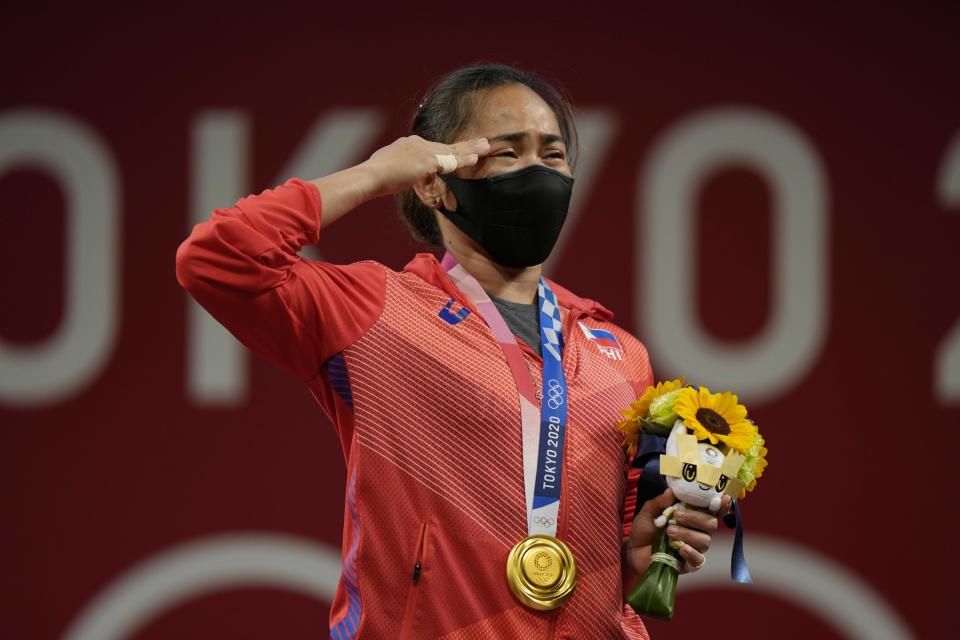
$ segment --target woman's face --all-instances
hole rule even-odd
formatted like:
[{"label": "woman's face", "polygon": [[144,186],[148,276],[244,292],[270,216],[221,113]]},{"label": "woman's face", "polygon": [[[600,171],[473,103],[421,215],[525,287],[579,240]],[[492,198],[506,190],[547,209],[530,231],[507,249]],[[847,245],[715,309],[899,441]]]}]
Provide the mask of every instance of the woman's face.
[{"label": "woman's face", "polygon": [[536,93],[524,85],[510,84],[490,90],[480,100],[472,120],[458,136],[458,141],[486,137],[490,144],[490,153],[480,159],[476,166],[458,170],[455,175],[462,178],[483,178],[488,176],[517,170],[533,164],[541,164],[559,171],[567,175],[571,175],[566,146],[562,140],[556,116],[548,104]]}]

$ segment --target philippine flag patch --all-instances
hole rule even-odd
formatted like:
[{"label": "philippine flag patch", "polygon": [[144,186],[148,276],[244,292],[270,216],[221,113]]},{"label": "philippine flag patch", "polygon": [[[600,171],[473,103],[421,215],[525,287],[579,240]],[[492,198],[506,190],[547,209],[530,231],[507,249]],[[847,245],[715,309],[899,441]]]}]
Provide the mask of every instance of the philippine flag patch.
[{"label": "philippine flag patch", "polygon": [[600,352],[610,359],[617,360],[622,360],[624,353],[621,345],[615,336],[610,332],[603,330],[589,327],[582,322],[578,322],[580,327],[587,339],[594,343]]}]

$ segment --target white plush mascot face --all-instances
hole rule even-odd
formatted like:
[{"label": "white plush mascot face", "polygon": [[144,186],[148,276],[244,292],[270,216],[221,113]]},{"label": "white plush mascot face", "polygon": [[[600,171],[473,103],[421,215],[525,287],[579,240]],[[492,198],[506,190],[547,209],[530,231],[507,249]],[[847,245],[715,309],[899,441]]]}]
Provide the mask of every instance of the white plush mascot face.
[{"label": "white plush mascot face", "polygon": [[[727,476],[719,473],[726,457],[722,451],[708,442],[697,442],[688,432],[682,421],[678,419],[670,433],[666,445],[666,456],[680,457],[682,466],[681,477],[665,475],[668,487],[672,489],[676,498],[684,503],[716,512],[720,509],[721,499],[728,482]],[[694,464],[691,459],[693,445],[699,449],[699,460]],[[681,447],[678,442],[678,436],[686,436],[685,446]],[[681,453],[680,448],[688,449]],[[691,437],[695,445],[690,442]]]}]

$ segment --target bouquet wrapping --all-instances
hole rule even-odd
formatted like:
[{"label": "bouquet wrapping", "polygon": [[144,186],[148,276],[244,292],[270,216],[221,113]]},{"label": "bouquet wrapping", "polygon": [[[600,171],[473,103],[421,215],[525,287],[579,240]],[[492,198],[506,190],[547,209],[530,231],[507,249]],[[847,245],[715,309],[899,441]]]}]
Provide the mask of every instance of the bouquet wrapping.
[{"label": "bouquet wrapping", "polygon": [[631,591],[627,599],[628,603],[639,613],[663,620],[669,620],[673,618],[676,591],[679,573],[679,561],[674,551],[669,548],[665,528],[661,528],[657,531],[652,548],[652,556],[650,565],[640,580]]}]

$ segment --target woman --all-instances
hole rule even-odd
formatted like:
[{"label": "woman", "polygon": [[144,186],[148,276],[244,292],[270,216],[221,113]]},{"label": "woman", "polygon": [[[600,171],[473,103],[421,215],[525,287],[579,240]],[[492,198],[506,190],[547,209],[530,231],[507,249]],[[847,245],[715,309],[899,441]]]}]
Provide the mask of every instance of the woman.
[{"label": "woman", "polygon": [[[219,211],[196,228],[177,253],[177,278],[206,309],[251,348],[304,380],[339,431],[347,466],[342,578],[331,612],[332,638],[646,638],[643,622],[623,601],[623,591],[649,564],[654,515],[673,502],[669,492],[647,503],[635,519],[617,422],[618,412],[652,382],[646,351],[636,339],[609,321],[613,315],[599,304],[541,279],[541,266],[555,243],[570,198],[576,137],[569,101],[545,80],[510,67],[483,64],[454,71],[427,93],[415,116],[411,135],[388,145],[357,166],[307,183],[296,179]],[[366,201],[394,193],[415,238],[446,250],[443,259],[420,253],[399,273],[373,261],[340,266],[298,258],[300,247],[317,241],[321,230]],[[690,571],[700,567],[718,521],[704,514],[687,512],[669,529]]]}]

